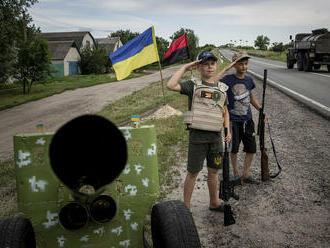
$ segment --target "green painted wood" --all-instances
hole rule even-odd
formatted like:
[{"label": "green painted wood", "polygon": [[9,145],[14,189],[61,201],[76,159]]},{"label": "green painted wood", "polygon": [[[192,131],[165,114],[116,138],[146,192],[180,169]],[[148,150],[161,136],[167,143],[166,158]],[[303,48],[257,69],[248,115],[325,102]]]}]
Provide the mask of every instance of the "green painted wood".
[{"label": "green painted wood", "polygon": [[52,64],[50,65],[52,70],[53,70],[55,71],[50,74],[54,77],[64,77],[64,64],[62,63],[60,64]]},{"label": "green painted wood", "polygon": [[105,224],[99,224],[90,220],[86,226],[76,231],[65,230],[58,221],[58,215],[60,208],[73,200],[70,190],[61,184],[50,167],[48,156],[48,148],[54,133],[22,134],[17,134],[14,138],[14,145],[18,202],[18,210],[32,221],[35,230],[38,247],[54,248],[59,247],[91,247],[95,248],[114,247],[132,247],[136,248],[143,247],[143,227],[146,220],[146,216],[150,214],[152,204],[159,195],[159,187],[156,132],[154,126],[143,126],[139,128],[124,127],[120,129],[125,137],[128,145],[128,159],[125,169],[117,179],[106,187],[103,193],[112,197],[116,201],[117,211],[115,217],[109,222]]}]

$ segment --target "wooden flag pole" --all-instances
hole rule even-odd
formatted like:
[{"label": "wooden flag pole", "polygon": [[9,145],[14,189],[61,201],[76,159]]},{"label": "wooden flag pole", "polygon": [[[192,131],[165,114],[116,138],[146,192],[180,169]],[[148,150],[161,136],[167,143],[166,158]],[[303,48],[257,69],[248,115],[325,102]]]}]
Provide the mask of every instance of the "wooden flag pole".
[{"label": "wooden flag pole", "polygon": [[164,101],[164,105],[166,105],[166,100],[164,88],[164,84],[162,74],[160,61],[158,60],[159,67],[161,79],[162,90],[163,94]]}]

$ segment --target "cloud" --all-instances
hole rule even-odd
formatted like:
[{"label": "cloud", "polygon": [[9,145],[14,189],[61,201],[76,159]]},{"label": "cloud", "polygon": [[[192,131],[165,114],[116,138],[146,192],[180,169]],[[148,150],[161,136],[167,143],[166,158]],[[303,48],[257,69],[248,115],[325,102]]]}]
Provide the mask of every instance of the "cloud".
[{"label": "cloud", "polygon": [[238,25],[247,26],[251,25],[270,26],[315,26],[319,27],[320,25],[329,27],[330,19],[328,12],[330,8],[330,3],[327,1],[286,1],[280,0],[278,1],[270,1],[262,3],[237,6],[229,6],[221,8],[211,8],[202,10],[202,14],[221,15],[222,24],[229,25]]},{"label": "cloud", "polygon": [[228,25],[240,25],[244,26],[255,25],[280,26],[301,26],[314,24],[318,25],[328,26],[330,22],[330,18],[328,13],[330,8],[330,1],[324,0],[293,0],[289,1],[285,0],[256,0],[246,1],[240,0],[232,1],[226,0],[222,1],[214,0],[206,0],[202,1],[192,0],[177,0],[159,1],[145,0],[125,0],[117,1],[99,0],[95,6],[95,0],[84,0],[77,2],[69,2],[68,5],[84,6],[88,8],[97,8],[101,11],[122,12],[129,12],[133,15],[140,15],[144,14],[151,15],[172,16],[183,15],[188,18],[192,18],[196,17],[205,18],[217,16],[222,23]]}]

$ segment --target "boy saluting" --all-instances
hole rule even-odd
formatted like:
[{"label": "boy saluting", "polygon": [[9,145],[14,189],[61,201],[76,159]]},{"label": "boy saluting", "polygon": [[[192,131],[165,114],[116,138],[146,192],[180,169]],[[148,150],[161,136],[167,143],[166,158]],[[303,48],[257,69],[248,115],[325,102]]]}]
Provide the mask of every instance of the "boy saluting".
[{"label": "boy saluting", "polygon": [[[230,117],[232,137],[232,147],[230,155],[233,168],[234,178],[235,180],[253,184],[259,184],[260,181],[252,177],[249,172],[254,155],[256,152],[255,132],[254,123],[252,119],[251,104],[259,111],[261,108],[252,91],[255,87],[253,79],[245,74],[248,68],[248,60],[250,57],[244,52],[236,52],[232,58],[233,63],[225,69],[227,70],[234,66],[236,73],[224,76],[221,81],[225,83],[229,88],[227,92],[229,102],[228,106]],[[246,153],[244,165],[244,170],[241,177],[238,168],[237,155],[241,141],[243,141],[244,147],[244,152]],[[224,70],[218,74],[216,78],[219,79],[225,70]]]},{"label": "boy saluting", "polygon": [[[171,78],[167,84],[167,88],[188,96],[188,107],[189,111],[185,113],[185,122],[189,130],[189,139],[187,173],[184,185],[184,202],[188,209],[190,209],[190,202],[196,179],[198,174],[202,169],[205,157],[207,161],[208,177],[207,181],[210,200],[208,209],[222,212],[224,208],[224,204],[219,201],[218,194],[218,172],[222,165],[222,133],[223,127],[229,127],[229,114],[226,106],[228,101],[226,95],[227,85],[213,81],[216,71],[217,58],[211,51],[202,51],[197,58],[199,60],[183,65]],[[196,78],[183,82],[179,82],[183,74],[189,70],[199,70],[201,78]],[[230,131],[224,141],[229,142],[231,138]]]}]

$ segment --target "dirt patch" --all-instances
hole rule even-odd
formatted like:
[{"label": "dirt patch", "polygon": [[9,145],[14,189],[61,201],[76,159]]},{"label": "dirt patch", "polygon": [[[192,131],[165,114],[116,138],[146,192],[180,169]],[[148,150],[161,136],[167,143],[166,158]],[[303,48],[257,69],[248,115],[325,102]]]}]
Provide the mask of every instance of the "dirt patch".
[{"label": "dirt patch", "polygon": [[[311,111],[303,105],[295,101],[273,88],[267,87],[265,111],[272,130],[272,134],[283,171],[278,177],[269,182],[258,185],[243,185],[235,188],[236,192],[240,197],[239,202],[231,199],[230,202],[236,215],[236,224],[227,227],[223,227],[223,214],[208,211],[209,198],[206,177],[206,169],[202,170],[198,176],[191,202],[191,208],[203,247],[319,247],[330,247],[330,157],[329,152],[330,128],[329,121]],[[167,195],[166,200],[182,199],[184,178],[186,173],[186,153],[181,161],[178,161],[178,166],[174,170],[179,171],[178,175],[173,177],[173,185],[180,185]],[[271,146],[266,132],[266,148],[268,146],[269,166],[272,173],[277,172],[277,166],[271,150]],[[260,154],[258,150],[251,168],[252,175],[260,177]],[[261,96],[261,84],[260,80],[255,80],[257,87],[255,91],[257,98]],[[242,171],[244,154],[240,151],[239,162]],[[257,123],[258,114],[254,111],[254,119]]]},{"label": "dirt patch", "polygon": [[156,119],[167,118],[174,115],[181,116],[182,114],[182,112],[178,110],[174,109],[174,108],[167,104],[159,108],[153,113],[141,119],[145,120]]}]

